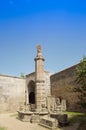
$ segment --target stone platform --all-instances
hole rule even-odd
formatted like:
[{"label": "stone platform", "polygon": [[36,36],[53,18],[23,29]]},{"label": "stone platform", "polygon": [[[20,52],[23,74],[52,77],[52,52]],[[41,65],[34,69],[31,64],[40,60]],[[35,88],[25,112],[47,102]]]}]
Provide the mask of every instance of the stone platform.
[{"label": "stone platform", "polygon": [[18,119],[22,121],[27,122],[35,123],[37,120],[37,124],[39,119],[40,121],[40,117],[47,115],[48,115],[48,112],[38,112],[24,111],[17,111],[18,113]]}]

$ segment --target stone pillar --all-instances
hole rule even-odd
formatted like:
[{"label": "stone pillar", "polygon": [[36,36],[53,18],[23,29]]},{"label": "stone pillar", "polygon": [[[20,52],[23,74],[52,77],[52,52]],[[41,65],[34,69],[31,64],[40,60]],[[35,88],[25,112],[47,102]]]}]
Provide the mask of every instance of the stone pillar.
[{"label": "stone pillar", "polygon": [[39,44],[37,47],[37,55],[35,59],[35,75],[36,73],[35,77],[36,87],[35,91],[36,99],[36,107],[37,111],[40,111],[42,107],[42,104],[46,104],[45,90],[45,86],[44,73],[44,59],[42,55],[42,52],[41,47]]}]

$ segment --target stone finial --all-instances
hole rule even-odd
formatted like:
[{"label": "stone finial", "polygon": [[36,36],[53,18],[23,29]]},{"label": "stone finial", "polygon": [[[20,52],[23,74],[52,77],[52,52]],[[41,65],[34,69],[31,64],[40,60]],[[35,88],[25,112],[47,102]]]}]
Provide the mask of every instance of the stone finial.
[{"label": "stone finial", "polygon": [[41,45],[37,45],[37,52],[38,54],[43,52],[42,51]]},{"label": "stone finial", "polygon": [[42,50],[41,45],[37,45],[37,55],[35,59],[34,60],[42,59],[44,61],[43,55],[42,54]]}]

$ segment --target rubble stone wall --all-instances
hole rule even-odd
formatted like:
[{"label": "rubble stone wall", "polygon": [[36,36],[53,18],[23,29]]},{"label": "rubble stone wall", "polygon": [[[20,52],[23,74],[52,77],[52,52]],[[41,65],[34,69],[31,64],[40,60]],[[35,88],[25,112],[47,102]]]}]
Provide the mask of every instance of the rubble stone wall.
[{"label": "rubble stone wall", "polygon": [[77,65],[75,65],[67,69],[53,75],[52,74],[50,78],[51,84],[51,94],[55,96],[55,97],[59,97],[61,99],[66,99],[67,103],[67,110],[72,111],[82,111],[81,109],[77,104],[78,100],[77,93],[72,92],[71,89],[76,85],[75,81],[75,77],[76,69]]}]

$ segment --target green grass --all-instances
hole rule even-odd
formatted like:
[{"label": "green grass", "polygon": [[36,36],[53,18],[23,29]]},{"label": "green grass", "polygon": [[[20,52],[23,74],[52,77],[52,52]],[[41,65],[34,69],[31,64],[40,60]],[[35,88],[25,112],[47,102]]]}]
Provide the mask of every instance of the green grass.
[{"label": "green grass", "polygon": [[0,130],[6,130],[8,129],[4,127],[0,127]]},{"label": "green grass", "polygon": [[69,121],[72,123],[77,123],[78,122],[79,123],[83,121],[86,121],[86,114],[84,113],[72,112],[66,112],[67,115],[68,113]]},{"label": "green grass", "polygon": [[86,114],[85,113],[73,112],[65,112],[65,114],[68,114],[68,118],[69,118],[70,125],[73,125],[75,123],[79,123],[80,124],[78,129],[76,130],[86,130]]}]

